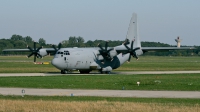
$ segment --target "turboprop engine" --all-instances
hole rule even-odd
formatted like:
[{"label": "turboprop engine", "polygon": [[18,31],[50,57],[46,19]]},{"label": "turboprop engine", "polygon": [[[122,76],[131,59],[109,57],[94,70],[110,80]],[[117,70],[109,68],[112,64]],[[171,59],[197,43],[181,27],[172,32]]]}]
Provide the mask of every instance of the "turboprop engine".
[{"label": "turboprop engine", "polygon": [[98,45],[99,49],[100,47],[99,54],[102,55],[103,59],[109,60],[113,59],[113,57],[117,55],[117,53],[115,49],[113,48],[108,48],[108,40],[105,44],[105,45],[104,49],[99,43]]},{"label": "turboprop engine", "polygon": [[117,55],[117,51],[114,49],[112,50],[108,53],[110,58],[112,58]]},{"label": "turboprop engine", "polygon": [[39,54],[43,57],[47,55],[47,51],[44,49],[40,49],[38,53]]}]

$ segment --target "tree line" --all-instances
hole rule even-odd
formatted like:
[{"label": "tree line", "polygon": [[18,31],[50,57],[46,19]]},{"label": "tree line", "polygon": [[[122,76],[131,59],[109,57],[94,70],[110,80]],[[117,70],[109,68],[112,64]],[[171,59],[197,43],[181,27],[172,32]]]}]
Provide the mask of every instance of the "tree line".
[{"label": "tree line", "polygon": [[[8,52],[6,53],[1,51],[4,49],[26,49],[28,45],[33,48],[33,39],[29,36],[23,37],[20,35],[15,35],[17,34],[13,35],[8,39],[0,39],[0,54],[2,55],[6,55],[10,54],[13,55],[23,55],[28,53],[22,52]],[[95,41],[88,40],[86,43],[83,37],[70,36],[68,40],[63,40],[61,43],[63,48],[70,47],[98,47],[96,46],[100,43],[103,47],[105,45],[106,41],[104,40],[93,40]],[[200,46],[194,46],[198,49],[194,50],[182,50],[180,51],[178,50],[166,52],[148,52],[143,55],[161,56],[187,56],[196,55],[200,55],[199,50],[200,52]],[[177,47],[168,44],[157,42],[141,42],[141,46],[144,47]],[[36,46],[37,48],[41,46],[42,46],[45,48],[50,48],[53,46],[50,44],[46,43],[46,40],[42,38],[40,38],[37,42]],[[110,39],[109,43],[109,47],[114,47],[123,44],[125,40],[121,41],[120,40],[112,41]],[[185,46],[183,47],[187,47],[189,46]]]}]

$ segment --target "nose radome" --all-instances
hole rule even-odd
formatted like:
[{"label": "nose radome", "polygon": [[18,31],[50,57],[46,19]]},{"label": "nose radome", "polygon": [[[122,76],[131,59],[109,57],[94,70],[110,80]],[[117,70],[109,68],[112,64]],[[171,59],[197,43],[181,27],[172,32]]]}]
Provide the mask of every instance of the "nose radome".
[{"label": "nose radome", "polygon": [[59,69],[59,64],[58,59],[54,58],[51,63],[52,63],[52,65]]}]

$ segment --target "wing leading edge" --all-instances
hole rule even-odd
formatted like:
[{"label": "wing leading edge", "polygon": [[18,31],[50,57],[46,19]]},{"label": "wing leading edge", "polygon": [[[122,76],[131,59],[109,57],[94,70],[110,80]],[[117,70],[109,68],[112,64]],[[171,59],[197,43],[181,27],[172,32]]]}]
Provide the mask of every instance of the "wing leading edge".
[{"label": "wing leading edge", "polygon": [[[3,52],[29,52],[31,50],[27,49],[4,49]],[[46,50],[46,52],[50,53],[54,53],[55,51],[55,49],[53,48],[43,48],[41,49]]]},{"label": "wing leading edge", "polygon": [[163,50],[163,52],[167,51],[176,50],[192,50],[197,48],[193,47],[179,47],[181,48],[177,47],[141,47],[142,51],[145,52],[162,52]]}]

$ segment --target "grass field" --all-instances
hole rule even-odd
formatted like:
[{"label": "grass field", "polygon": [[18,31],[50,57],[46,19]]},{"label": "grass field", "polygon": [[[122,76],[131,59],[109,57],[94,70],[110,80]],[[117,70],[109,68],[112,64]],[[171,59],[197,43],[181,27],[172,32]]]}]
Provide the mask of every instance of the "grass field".
[{"label": "grass field", "polygon": [[188,106],[184,105],[179,105],[169,104],[149,103],[144,103],[124,102],[115,102],[99,101],[91,102],[93,101],[78,102],[74,101],[70,102],[50,101],[34,101],[14,100],[0,100],[1,105],[0,106],[0,111],[5,112],[15,111],[16,112],[63,112],[198,112],[200,111],[200,107],[199,104],[192,105]]},{"label": "grass field", "polygon": [[[126,90],[170,90],[191,91],[199,91],[200,89],[200,74],[149,74],[147,75],[86,75],[82,76],[84,75],[77,76],[79,75],[58,76],[48,76],[42,77],[44,76],[26,77],[1,77],[0,80],[0,87],[16,87],[35,88],[51,88],[72,89],[105,89],[118,90],[122,90],[123,86]],[[136,82],[140,81],[140,86],[137,86]]]},{"label": "grass field", "polygon": [[[102,112],[124,112],[131,111],[142,112],[146,111],[151,112],[192,112],[196,112],[200,111],[200,99],[181,99],[159,98],[120,98],[98,97],[83,97],[49,96],[26,96],[22,98],[21,96],[4,96],[0,95],[0,111],[10,112],[11,111],[19,111],[21,112],[26,111],[43,111],[47,112],[56,111],[71,111],[80,112],[84,111],[91,112],[97,111]],[[165,90],[188,91],[200,91],[200,74],[166,74],[132,75],[126,75],[121,74],[117,75],[111,75],[99,76],[101,75],[83,76],[72,75],[70,76],[50,76],[44,77],[40,76],[34,77],[0,77],[0,87],[14,87],[37,88],[55,88],[78,89],[108,89],[121,90],[124,86],[125,90]],[[200,57],[171,57],[141,56],[139,62],[132,58],[131,63],[126,63],[115,71],[169,71],[200,70]],[[0,56],[0,73],[36,73],[61,72],[51,65],[36,65],[32,63],[33,59],[28,59],[24,57],[20,56]],[[50,62],[53,57],[46,57],[43,59],[38,59],[38,61],[43,62]],[[137,80],[141,82],[140,86],[136,85]]]},{"label": "grass field", "polygon": [[164,112],[168,111],[173,112],[196,112],[200,111],[200,104],[199,106],[200,99],[182,99],[160,98],[121,98],[99,97],[77,97],[55,96],[27,96],[23,97],[19,96],[0,96],[0,111],[36,111],[71,111],[80,112],[84,111],[91,112],[97,111],[102,112],[124,112],[131,111],[142,112],[146,111],[151,112],[157,112],[161,111]]},{"label": "grass field", "polygon": [[[16,87],[39,88],[54,88],[77,89],[110,89],[119,90],[123,88],[123,87],[127,90],[170,90],[193,91],[200,91],[200,74],[167,74],[137,75],[128,75],[118,74],[120,75],[90,76],[59,76],[37,77],[0,77],[0,87]],[[126,63],[117,70],[128,71],[130,70],[141,71],[149,70],[148,71],[158,70],[165,71],[172,70],[176,71],[181,70],[199,70],[200,66],[200,57],[160,57],[152,56],[148,57],[142,55],[139,61],[132,59],[130,63]],[[36,65],[31,62],[27,62],[27,60],[33,60],[29,59],[19,56],[0,56],[0,73],[32,73],[61,72],[51,65]],[[47,56],[45,61],[50,61],[53,57]],[[136,82],[142,82],[138,88]],[[19,62],[23,60],[25,60],[25,62]],[[13,60],[15,62],[9,62]]]},{"label": "grass field", "polygon": [[167,57],[151,56],[142,56],[141,55],[140,60],[137,61],[134,59],[131,60],[131,63],[125,63],[124,65],[117,69],[118,70],[138,71],[170,71],[193,70],[200,70],[200,57],[173,57],[165,56]]},{"label": "grass field", "polygon": [[[118,71],[173,71],[196,70],[200,70],[200,57],[170,57],[146,56],[140,56],[140,58],[137,62],[136,60],[132,58],[131,62],[123,64],[122,66],[115,70]],[[60,72],[60,71],[50,64],[51,65],[37,65],[33,64],[33,59],[31,58],[29,59],[24,56],[0,56],[0,73],[39,73],[56,72]],[[39,59],[36,61],[41,62],[49,62],[54,58],[50,56],[46,56],[48,57],[44,57],[44,59]]]}]

